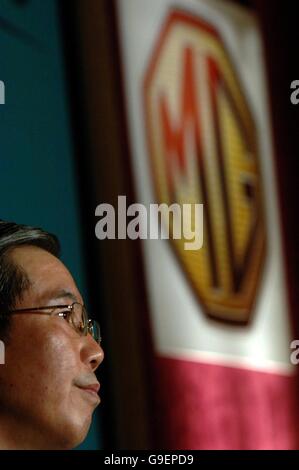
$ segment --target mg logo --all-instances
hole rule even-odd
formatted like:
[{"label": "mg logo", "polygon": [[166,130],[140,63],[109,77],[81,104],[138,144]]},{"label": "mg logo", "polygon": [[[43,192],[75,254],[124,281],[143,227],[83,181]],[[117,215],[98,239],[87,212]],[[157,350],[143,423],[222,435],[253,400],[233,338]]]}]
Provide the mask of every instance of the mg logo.
[{"label": "mg logo", "polygon": [[152,54],[146,73],[143,86],[145,119],[149,153],[156,196],[159,203],[173,204],[200,203],[204,204],[204,247],[197,251],[184,251],[184,240],[170,240],[184,272],[207,315],[216,319],[245,324],[250,318],[256,298],[265,256],[265,224],[262,200],[262,185],[258,159],[258,149],[255,125],[242,86],[221,37],[214,27],[199,19],[185,13],[174,11],[167,18]]}]

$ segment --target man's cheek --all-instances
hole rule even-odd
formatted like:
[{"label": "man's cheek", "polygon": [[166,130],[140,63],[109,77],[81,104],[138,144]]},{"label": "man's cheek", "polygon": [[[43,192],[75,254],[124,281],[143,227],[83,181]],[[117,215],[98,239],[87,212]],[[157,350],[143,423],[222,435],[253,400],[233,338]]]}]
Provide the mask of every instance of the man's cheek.
[{"label": "man's cheek", "polygon": [[49,336],[46,342],[42,361],[43,367],[47,369],[47,373],[53,375],[52,379],[53,383],[59,383],[61,388],[62,385],[66,385],[70,382],[72,382],[78,373],[78,354],[71,343],[65,335],[59,334]]},{"label": "man's cheek", "polygon": [[54,362],[59,359],[61,363],[71,360],[71,363],[73,363],[76,356],[76,351],[74,345],[74,340],[73,342],[65,330],[65,329],[58,325],[46,334],[43,343],[43,348],[45,352],[49,359]]}]

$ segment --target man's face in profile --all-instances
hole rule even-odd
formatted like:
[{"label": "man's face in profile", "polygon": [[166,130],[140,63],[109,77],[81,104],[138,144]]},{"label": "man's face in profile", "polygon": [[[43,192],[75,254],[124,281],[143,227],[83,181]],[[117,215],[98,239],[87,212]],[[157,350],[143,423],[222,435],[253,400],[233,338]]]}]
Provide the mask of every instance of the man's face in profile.
[{"label": "man's face in profile", "polygon": [[[100,401],[96,391],[98,382],[95,375],[95,371],[103,359],[103,350],[90,334],[86,336],[80,335],[63,317],[32,313],[12,314],[11,325],[5,347],[5,365],[0,365],[0,448],[2,438],[8,448],[61,449],[76,447],[85,437],[91,423],[92,413]],[[83,303],[81,296],[69,272],[59,259],[42,249],[32,246],[20,246],[12,250],[9,257],[27,273],[31,284],[16,305],[16,309],[66,304],[70,305],[75,301]]]}]

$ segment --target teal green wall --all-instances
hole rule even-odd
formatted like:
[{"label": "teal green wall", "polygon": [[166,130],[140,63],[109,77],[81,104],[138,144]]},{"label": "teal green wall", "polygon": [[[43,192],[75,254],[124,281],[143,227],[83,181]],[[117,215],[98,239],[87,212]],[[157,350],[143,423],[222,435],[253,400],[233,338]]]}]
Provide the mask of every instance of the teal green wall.
[{"label": "teal green wall", "polygon": [[[86,294],[86,289],[80,232],[80,222],[78,208],[78,194],[74,177],[73,149],[71,138],[61,41],[58,26],[57,6],[55,0],[30,0],[26,1],[0,0],[0,80],[5,81],[6,105],[0,105],[0,218],[43,227],[59,236],[62,247],[62,258],[73,274],[82,292]],[[100,448],[101,443],[98,419],[94,419],[94,423],[88,436],[81,448],[90,449]]]}]

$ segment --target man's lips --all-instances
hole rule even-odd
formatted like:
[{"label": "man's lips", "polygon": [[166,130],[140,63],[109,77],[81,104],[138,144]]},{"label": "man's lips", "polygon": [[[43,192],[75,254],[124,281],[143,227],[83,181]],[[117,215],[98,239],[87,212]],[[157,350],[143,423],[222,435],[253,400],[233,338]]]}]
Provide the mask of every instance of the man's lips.
[{"label": "man's lips", "polygon": [[79,388],[85,392],[86,392],[91,396],[92,396],[98,400],[100,400],[98,393],[100,388],[100,384],[98,383],[94,383],[96,384],[92,384],[84,386],[78,386],[78,388]]},{"label": "man's lips", "polygon": [[96,393],[97,394],[100,388],[100,384],[98,383],[94,383],[96,384],[92,384],[85,386],[79,388],[81,388],[85,390],[89,390]]}]

